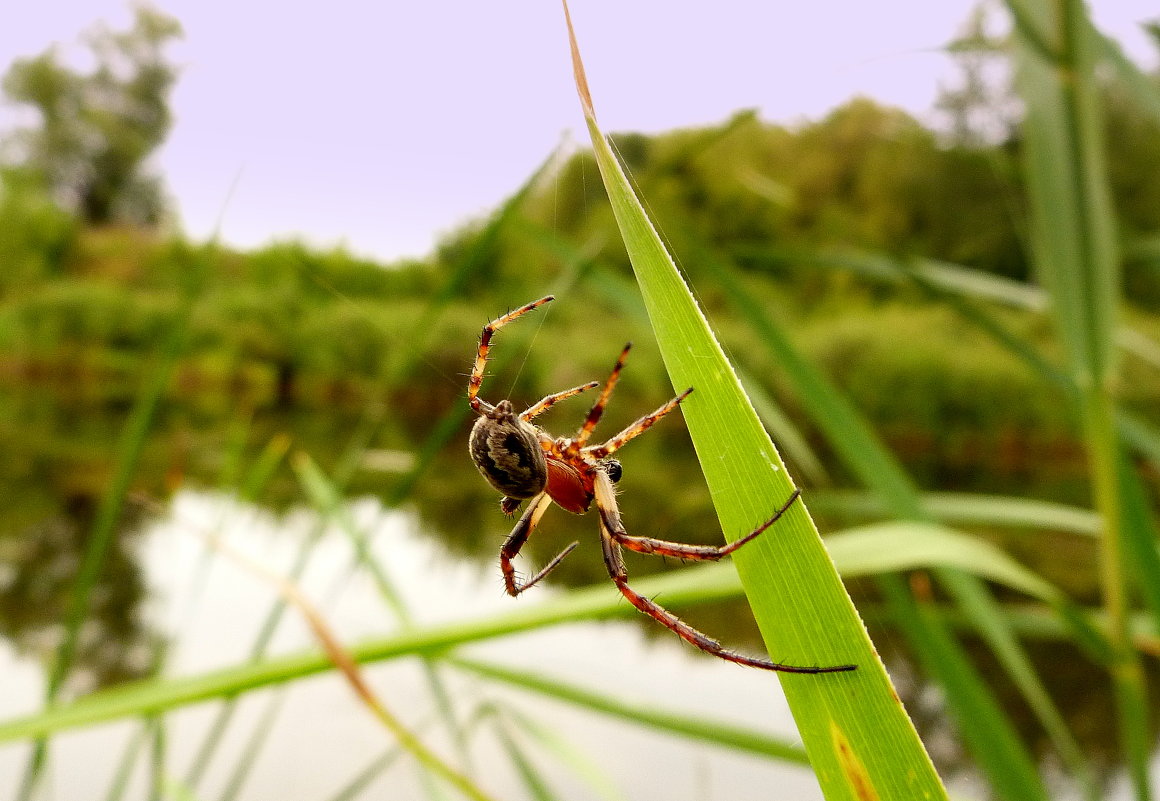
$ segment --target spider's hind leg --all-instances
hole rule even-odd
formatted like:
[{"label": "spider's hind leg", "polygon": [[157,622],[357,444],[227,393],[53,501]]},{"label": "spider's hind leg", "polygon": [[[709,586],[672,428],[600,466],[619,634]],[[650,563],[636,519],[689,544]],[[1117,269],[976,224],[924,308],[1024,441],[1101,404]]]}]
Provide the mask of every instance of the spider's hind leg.
[{"label": "spider's hind leg", "polygon": [[602,544],[606,565],[612,579],[623,596],[636,608],[660,623],[697,648],[724,660],[739,664],[772,671],[805,674],[814,674],[849,671],[856,669],[856,665],[845,665],[821,667],[789,665],[738,653],[724,647],[717,641],[700,632],[654,601],[635,592],[627,583],[627,575],[617,542],[602,525]]},{"label": "spider's hind leg", "polygon": [[767,520],[747,535],[723,546],[697,545],[678,543],[647,537],[639,537],[628,535],[619,521],[619,515],[610,516],[601,508],[601,514],[606,517],[604,524],[609,530],[610,536],[623,546],[634,552],[674,557],[686,560],[703,561],[717,561],[734,552],[763,533],[783,516],[790,507],[801,495],[800,489],[795,489],[788,500]]},{"label": "spider's hind leg", "polygon": [[602,475],[596,481],[596,501],[600,514],[601,544],[608,572],[621,594],[637,609],[660,623],[697,648],[727,661],[771,671],[810,674],[851,671],[857,668],[853,664],[828,667],[795,666],[741,654],[725,648],[718,642],[689,625],[651,599],[638,594],[627,584],[627,571],[620,548],[621,544],[634,550],[691,559],[716,560],[740,547],[764,531],[784,513],[799,495],[796,491],[773,517],[749,535],[723,547],[686,545],[648,538],[630,537],[623,528],[610,482]]}]

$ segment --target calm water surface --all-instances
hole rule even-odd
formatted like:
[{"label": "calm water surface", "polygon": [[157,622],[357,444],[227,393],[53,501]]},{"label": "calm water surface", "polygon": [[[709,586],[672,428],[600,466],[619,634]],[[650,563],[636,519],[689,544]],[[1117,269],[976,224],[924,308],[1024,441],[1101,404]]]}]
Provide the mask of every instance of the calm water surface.
[{"label": "calm water surface", "polygon": [[[139,546],[148,596],[145,614],[156,628],[174,633],[168,675],[187,675],[243,662],[275,594],[270,584],[219,552],[207,561],[204,534],[218,529],[229,544],[278,573],[288,573],[299,548],[317,521],[310,513],[293,513],[282,519],[215,495],[182,492],[168,515],[143,531]],[[755,727],[794,739],[794,728],[776,679],[692,654],[678,641],[645,640],[637,626],[621,622],[564,626],[464,648],[462,652],[670,708]],[[600,771],[619,797],[646,800],[779,798],[812,800],[822,798],[810,771],[703,746],[617,723],[504,687],[494,686],[444,670],[460,715],[467,717],[480,702],[493,699],[546,725]],[[297,682],[280,698],[277,722],[239,798],[302,801],[326,798],[392,746],[390,737],[341,680],[329,675]],[[414,519],[366,500],[351,507],[359,525],[372,532],[375,556],[400,588],[419,623],[470,619],[551,597],[552,588],[542,588],[517,601],[503,596],[495,569],[461,561],[416,533]],[[301,586],[345,642],[388,634],[394,621],[368,576],[349,574],[351,551],[346,536],[334,529],[321,538]],[[94,727],[57,737],[52,746],[51,797],[73,801],[103,798],[124,748],[137,727],[135,722]],[[366,667],[365,674],[388,708],[416,727],[433,715],[432,701],[416,659]],[[217,798],[277,690],[248,695],[212,768],[196,789],[198,798]],[[0,652],[0,715],[5,719],[37,710],[43,683],[38,664],[5,646]],[[183,779],[216,707],[203,703],[170,716],[168,770],[175,780]],[[482,786],[500,798],[521,798],[526,794],[487,726],[478,728],[472,751]],[[551,749],[524,743],[535,762],[549,776],[563,799],[599,798],[594,787],[577,778]],[[424,797],[414,768],[406,758],[373,783],[366,798],[408,799]],[[314,639],[293,609],[284,618],[270,651],[276,655],[314,647]],[[23,769],[26,746],[0,747],[0,774],[10,788]],[[144,771],[139,769],[132,798],[146,798]],[[443,737],[426,737],[443,754],[453,753]]]}]

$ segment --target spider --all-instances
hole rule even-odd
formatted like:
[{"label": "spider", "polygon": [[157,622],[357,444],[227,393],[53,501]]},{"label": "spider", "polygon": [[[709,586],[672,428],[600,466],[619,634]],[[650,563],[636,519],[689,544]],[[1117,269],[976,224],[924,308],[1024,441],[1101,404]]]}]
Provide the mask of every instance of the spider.
[{"label": "spider", "polygon": [[701,561],[715,561],[729,555],[764,532],[784,514],[801,493],[798,489],[769,519],[747,535],[725,546],[691,545],[629,535],[621,521],[614,490],[622,472],[621,464],[610,456],[676,408],[692,392],[690,388],[599,445],[586,444],[604,411],[632,344],[626,345],[578,432],[574,437],[553,437],[530,422],[558,402],[600,385],[594,381],[546,396],[523,412],[515,413],[512,403],[505,399],[493,406],[479,397],[492,337],[500,328],[555,298],[547,296],[508,313],[484,326],[468,388],[469,407],[479,416],[470,434],[469,449],[472,460],[491,485],[502,494],[501,510],[512,517],[524,500],[531,500],[498,554],[506,592],[515,597],[544,579],[578,544],[572,543],[530,578],[520,581],[512,563],[552,502],[575,515],[587,512],[594,501],[597,507],[604,562],[617,589],[632,605],[698,648],[727,661],[773,671],[810,674],[849,671],[857,666],[811,667],[787,665],[730,651],[651,600],[629,588],[621,546],[636,552]]}]

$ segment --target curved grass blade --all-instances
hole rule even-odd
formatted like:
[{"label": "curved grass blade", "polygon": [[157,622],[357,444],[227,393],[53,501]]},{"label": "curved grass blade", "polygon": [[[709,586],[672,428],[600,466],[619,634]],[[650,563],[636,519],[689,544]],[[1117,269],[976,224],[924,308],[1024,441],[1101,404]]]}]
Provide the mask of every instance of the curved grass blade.
[{"label": "curved grass blade", "polygon": [[[921,615],[908,596],[908,588],[895,576],[882,576],[878,579],[883,591],[896,606],[896,619],[901,621],[914,650],[943,685],[969,745],[1002,795],[1012,799],[1047,798],[1029,754],[982,680],[948,632],[941,629],[937,619]],[[732,293],[803,397],[808,397],[811,410],[833,445],[857,474],[885,498],[896,516],[918,520],[923,517],[915,489],[897,461],[881,446],[860,416],[811,366],[804,362],[775,325],[741,293]],[[1069,736],[1065,725],[1012,633],[1006,629],[994,603],[983,586],[969,577],[948,571],[938,573],[939,580],[953,592],[960,603],[973,610],[988,641],[1050,731],[1065,759],[1077,774],[1085,774],[1082,755]],[[694,424],[688,409],[684,410],[692,433]],[[710,267],[715,259],[702,253]],[[659,240],[656,246],[667,261]]]},{"label": "curved grass blade", "polygon": [[298,611],[327,659],[360,701],[395,739],[402,746],[412,755],[425,771],[443,780],[467,797],[481,801],[493,801],[493,797],[484,792],[467,776],[442,758],[430,748],[384,704],[379,695],[367,681],[360,668],[360,663],[336,636],[324,617],[296,584],[218,540],[213,544],[243,568],[273,585],[281,597]]},{"label": "curved grass blade", "polygon": [[979,577],[1001,583],[1043,601],[1054,604],[1065,601],[1063,594],[1051,584],[1028,569],[1021,566],[998,548],[988,543],[934,524],[908,521],[892,521],[849,529],[826,537],[826,544],[836,563],[840,564],[843,578],[927,568],[931,566],[962,568]]},{"label": "curved grass blade", "polygon": [[[227,698],[215,713],[213,720],[203,734],[185,778],[187,784],[196,790],[213,761],[236,712],[237,698]],[[343,450],[336,471],[338,487],[344,486],[354,473],[370,440],[380,424],[378,413],[374,409],[369,409]],[[287,605],[285,598],[279,597],[272,602],[250,647],[250,660],[257,661],[263,658],[279,626]],[[302,541],[286,579],[295,583],[308,569],[325,526],[320,520]],[[257,489],[259,477],[272,467],[273,454],[280,460],[285,456],[284,448],[290,444],[288,440],[276,436],[266,448],[271,453],[260,458],[251,485]],[[256,746],[264,741],[264,734],[252,731],[248,740]],[[246,759],[245,754],[233,773],[244,772]]]},{"label": "curved grass blade", "polygon": [[[127,717],[167,711],[202,702],[232,698],[248,690],[282,684],[333,670],[333,663],[326,654],[312,650],[187,677],[144,680],[92,694],[73,703],[56,707],[32,716],[0,722],[0,742],[9,742]],[[605,581],[596,586],[579,590],[514,611],[477,620],[436,625],[397,632],[387,637],[366,641],[346,648],[353,662],[361,664],[419,655],[440,655],[457,646],[570,622],[640,617]],[[638,591],[649,596],[663,595],[666,605],[675,610],[740,597],[743,589],[737,572],[726,563],[678,570],[665,575],[643,578],[635,583]],[[930,562],[916,563],[885,540],[880,549],[895,554],[896,562],[876,562],[876,570],[927,569],[951,565],[978,572],[998,581],[1022,569],[999,551],[995,559],[1010,563],[996,570],[981,563],[974,565],[953,553],[928,552]],[[847,553],[839,538],[834,552],[840,569],[865,573],[870,567],[859,563],[854,549]],[[959,555],[966,551],[948,540]]]},{"label": "curved grass blade", "polygon": [[[336,524],[348,538],[355,556],[354,567],[363,569],[370,573],[378,592],[392,612],[399,625],[409,627],[414,623],[412,614],[403,596],[382,566],[370,554],[370,532],[359,527],[342,498],[340,487],[326,475],[306,453],[298,453],[291,462],[304,491],[311,500],[322,518]],[[456,746],[460,764],[465,769],[470,766],[469,751],[465,734],[456,719],[451,693],[440,676],[436,663],[424,659],[423,672],[440,716]]]},{"label": "curved grass blade", "polygon": [[515,768],[527,791],[528,797],[536,801],[555,801],[558,797],[551,789],[546,779],[536,767],[510,730],[509,723],[505,720],[506,716],[497,712],[493,718],[493,727],[508,758]]}]

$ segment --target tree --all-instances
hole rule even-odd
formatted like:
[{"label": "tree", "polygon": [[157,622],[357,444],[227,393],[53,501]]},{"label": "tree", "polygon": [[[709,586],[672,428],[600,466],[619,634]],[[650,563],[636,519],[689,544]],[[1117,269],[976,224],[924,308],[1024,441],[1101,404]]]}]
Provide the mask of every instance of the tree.
[{"label": "tree", "polygon": [[16,61],[2,80],[4,93],[14,102],[31,106],[40,114],[37,125],[15,131],[5,142],[11,166],[38,181],[57,204],[91,224],[119,222],[155,226],[167,210],[160,179],[148,170],[148,158],[165,139],[173,121],[167,101],[178,71],[165,60],[164,45],[182,34],[178,21],[146,6],[136,8],[133,28],[120,33],[101,27],[85,38],[97,64],[92,73],[79,73],[62,64],[53,48],[35,57]]},{"label": "tree", "polygon": [[979,149],[991,144],[1009,141],[1015,137],[1021,115],[1021,106],[1011,84],[1007,47],[1002,36],[993,30],[995,3],[984,0],[973,9],[958,38],[947,45],[947,51],[955,60],[959,69],[958,80],[952,85],[942,85],[934,108],[942,115],[949,141],[955,145]]}]

